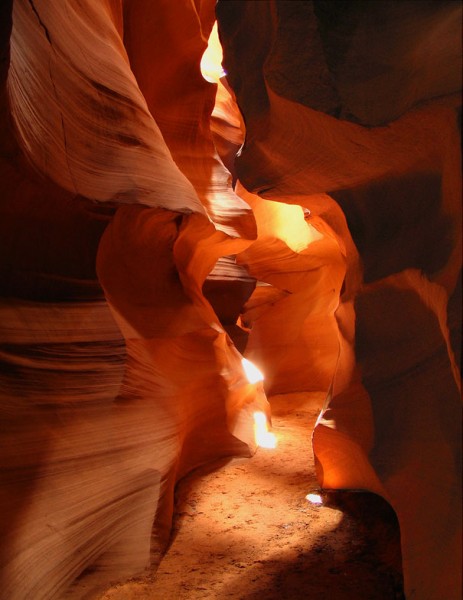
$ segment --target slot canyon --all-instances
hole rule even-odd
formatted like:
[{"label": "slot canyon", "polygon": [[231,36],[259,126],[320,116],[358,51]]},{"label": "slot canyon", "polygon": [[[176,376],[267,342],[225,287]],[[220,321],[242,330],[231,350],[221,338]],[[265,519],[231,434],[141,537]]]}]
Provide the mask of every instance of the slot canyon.
[{"label": "slot canyon", "polygon": [[459,600],[461,596],[462,465],[461,350],[461,163],[462,3],[457,0],[3,0],[0,7],[0,600],[195,600],[199,599],[272,600]]}]

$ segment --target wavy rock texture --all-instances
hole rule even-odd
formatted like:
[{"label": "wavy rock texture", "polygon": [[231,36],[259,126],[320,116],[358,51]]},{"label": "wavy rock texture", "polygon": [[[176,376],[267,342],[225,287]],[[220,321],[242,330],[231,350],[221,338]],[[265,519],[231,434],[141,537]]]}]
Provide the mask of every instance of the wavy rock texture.
[{"label": "wavy rock texture", "polygon": [[8,86],[12,115],[26,155],[38,171],[69,191],[96,200],[138,203],[182,210],[202,210],[191,185],[174,164],[158,127],[148,109],[146,101],[131,70],[122,37],[122,6],[118,0],[104,4],[68,2],[58,4],[39,1],[32,2],[21,1],[13,3],[13,28],[11,36],[11,61],[8,78]]},{"label": "wavy rock texture", "polygon": [[[196,55],[206,45],[199,31],[211,21],[212,2],[201,5],[158,3],[165,22],[147,21],[144,3],[30,2],[19,0],[2,6],[1,169],[3,187],[0,204],[1,284],[1,413],[0,580],[1,596],[9,599],[82,597],[100,585],[132,576],[158,562],[169,538],[174,486],[178,478],[201,463],[231,454],[249,455],[255,449],[252,412],[269,409],[261,384],[248,384],[239,355],[201,288],[220,260],[244,250],[255,237],[255,222],[249,207],[231,191],[211,142],[204,143],[196,130],[197,114],[204,114],[204,128],[216,87],[208,83],[184,105],[179,100],[169,136],[158,127],[148,92],[143,96],[143,72],[133,73],[124,42],[134,58],[129,29],[141,30],[145,20],[150,34],[136,51],[165,63],[167,48],[151,48],[147,42],[168,21],[188,31],[192,20],[197,25],[192,34]],[[237,315],[255,283],[248,275],[233,286]],[[183,36],[174,43],[189,72],[200,65]],[[175,140],[188,139],[186,159],[175,162]],[[160,71],[156,89],[167,84]],[[223,291],[220,276],[213,291]],[[217,216],[217,228],[206,214]]]},{"label": "wavy rock texture", "polygon": [[[397,512],[401,529],[405,587],[407,598],[459,598],[461,594],[461,427],[460,375],[457,360],[461,339],[461,252],[461,192],[458,112],[461,84],[461,6],[456,3],[403,2],[399,3],[288,2],[278,0],[266,2],[218,2],[217,14],[226,70],[246,125],[246,140],[236,162],[236,174],[245,188],[263,199],[297,204],[331,225],[338,256],[344,243],[346,274],[336,313],[339,357],[327,400],[314,432],[313,442],[320,484],[326,488],[368,489],[384,496]],[[289,252],[276,249],[277,231],[271,244],[249,247],[246,256],[259,247],[256,263],[264,266],[264,274],[279,269],[273,262]],[[254,336],[266,317],[256,298],[249,314],[256,317],[248,352],[266,354]],[[273,287],[260,293],[266,310],[273,310],[293,296]],[[271,358],[280,366],[278,391],[292,390],[294,374],[290,366],[276,360],[277,348]],[[287,311],[285,329],[304,330],[304,316],[311,313],[313,304],[293,313],[302,321],[298,328]],[[311,272],[312,299],[323,293],[323,280]],[[304,362],[310,372],[317,345],[305,348]],[[328,260],[337,262],[334,243]],[[455,319],[456,296],[459,300],[459,319]],[[318,241],[307,247],[316,250]]]},{"label": "wavy rock texture", "polygon": [[[208,81],[201,75],[200,64],[215,20],[214,2],[200,1],[195,4],[182,0],[174,11],[170,0],[157,1],[155,11],[150,0],[137,0],[125,4],[123,9],[124,29],[124,42],[132,70],[149,109],[161,131],[175,162],[194,187],[199,199],[217,228],[234,238],[253,240],[256,236],[256,223],[250,208],[231,188],[230,173],[223,165],[215,148],[211,126],[211,114],[214,108],[217,85]],[[242,332],[234,326],[243,302],[248,298],[255,281],[242,269],[237,266],[233,255],[219,258],[205,284],[205,291],[222,322],[238,345],[242,346]]]},{"label": "wavy rock texture", "polygon": [[231,235],[255,238],[255,223],[249,207],[234,193],[229,184],[230,175],[219,160],[213,143],[210,122],[217,86],[206,81],[201,74],[200,65],[201,58],[207,47],[207,41],[215,19],[213,2],[198,2],[199,12],[195,10],[191,2],[182,1],[174,12],[169,0],[157,1],[155,12],[149,0],[137,0],[133,2],[127,2],[124,8],[124,40],[131,66],[149,109],[159,127],[176,163],[192,183],[198,195],[217,227]]},{"label": "wavy rock texture", "polygon": [[227,77],[204,81],[199,67],[214,20],[214,0],[62,0],[14,0],[0,5],[0,239],[1,312],[0,431],[0,590],[7,600],[81,598],[103,583],[133,576],[158,561],[169,537],[174,486],[179,477],[200,464],[224,455],[253,453],[252,411],[269,409],[262,385],[247,383],[237,347],[264,369],[268,393],[326,390],[327,400],[312,437],[319,481],[327,489],[368,489],[387,499],[399,516],[407,598],[436,600],[460,598],[461,458],[461,409],[458,355],[461,342],[461,191],[458,112],[461,82],[461,6],[453,1],[349,2],[265,0],[218,1],[216,9]]},{"label": "wavy rock texture", "polygon": [[246,354],[266,375],[265,384],[267,392],[273,394],[301,391],[313,391],[328,390],[335,370],[339,352],[338,329],[334,313],[338,305],[340,292],[346,269],[345,258],[333,231],[321,218],[309,214],[305,217],[301,207],[261,199],[238,188],[239,192],[253,208],[258,226],[258,240],[238,256],[238,262],[245,264],[250,273],[259,281],[255,291],[246,305],[241,320],[250,330]]}]

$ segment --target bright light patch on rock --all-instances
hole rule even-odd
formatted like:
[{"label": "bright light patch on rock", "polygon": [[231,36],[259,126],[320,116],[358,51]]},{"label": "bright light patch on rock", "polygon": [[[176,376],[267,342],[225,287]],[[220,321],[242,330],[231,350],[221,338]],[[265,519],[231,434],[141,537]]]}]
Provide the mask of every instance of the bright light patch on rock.
[{"label": "bright light patch on rock", "polygon": [[306,495],[306,499],[312,504],[318,505],[322,505],[323,504],[323,500],[320,494],[312,493],[310,493]]},{"label": "bright light patch on rock", "polygon": [[256,383],[260,381],[263,381],[264,377],[262,373],[252,362],[245,358],[242,358],[242,365],[248,380],[252,384]]},{"label": "bright light patch on rock", "polygon": [[262,412],[254,412],[254,424],[255,440],[257,445],[263,448],[276,448],[277,442],[275,434],[268,431],[268,424],[266,415]]},{"label": "bright light patch on rock", "polygon": [[208,46],[203,55],[200,64],[201,74],[205,80],[211,83],[218,83],[222,77],[227,76],[222,66],[222,61],[223,57],[222,48],[219,40],[217,28],[217,23],[215,22],[208,41]]}]

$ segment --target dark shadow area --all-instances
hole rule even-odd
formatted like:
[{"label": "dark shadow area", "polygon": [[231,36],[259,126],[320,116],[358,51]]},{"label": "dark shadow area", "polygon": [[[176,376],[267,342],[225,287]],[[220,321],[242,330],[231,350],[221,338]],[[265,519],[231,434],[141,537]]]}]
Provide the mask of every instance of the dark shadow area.
[{"label": "dark shadow area", "polygon": [[[336,528],[310,542],[310,550],[300,550],[295,560],[282,560],[263,561],[256,570],[256,577],[262,576],[262,570],[270,572],[272,581],[263,594],[263,590],[244,596],[242,600],[258,600],[264,596],[268,600],[301,600],[309,598],[320,600],[405,600],[402,575],[399,525],[394,511],[386,501],[377,495],[365,492],[321,492],[323,504],[319,509],[321,513],[326,507],[339,510],[343,513],[342,520]],[[348,537],[351,545],[339,548],[338,539]]]},{"label": "dark shadow area", "polygon": [[410,268],[421,269],[425,275],[431,276],[443,268],[447,262],[456,242],[457,232],[450,216],[444,213],[440,174],[417,172],[389,178],[382,181],[375,181],[355,189],[336,191],[331,194],[345,213],[350,232],[363,262],[365,283],[369,283]]}]

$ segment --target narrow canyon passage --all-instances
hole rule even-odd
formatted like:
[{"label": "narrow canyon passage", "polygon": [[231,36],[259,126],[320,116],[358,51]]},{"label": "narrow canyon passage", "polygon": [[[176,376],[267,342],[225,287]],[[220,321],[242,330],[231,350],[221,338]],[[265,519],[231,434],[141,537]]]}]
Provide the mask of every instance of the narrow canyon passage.
[{"label": "narrow canyon passage", "polygon": [[398,600],[403,598],[399,533],[394,515],[385,503],[374,495],[361,493],[324,493],[322,505],[313,504],[306,499],[307,494],[318,492],[310,440],[311,433],[325,395],[313,393],[277,396],[270,399],[273,412],[273,429],[279,442],[276,449],[260,448],[252,459],[234,459],[225,464],[209,466],[194,472],[179,483],[176,495],[176,512],[172,542],[156,573],[149,577],[113,587],[91,600],[182,600],[234,598],[239,599],[293,600],[311,598],[318,600]]},{"label": "narrow canyon passage", "polygon": [[[462,423],[461,378],[462,171],[461,167],[462,1],[446,0],[8,0],[0,3],[0,549],[0,600],[60,600],[197,599],[462,600]],[[272,411],[276,449],[264,449],[254,437],[255,413],[265,421]],[[262,374],[248,374],[249,362]]]}]

